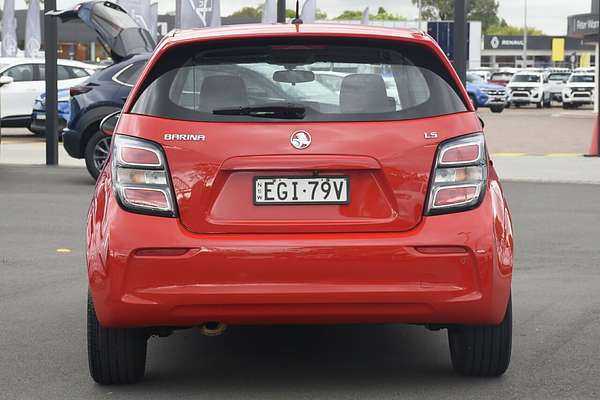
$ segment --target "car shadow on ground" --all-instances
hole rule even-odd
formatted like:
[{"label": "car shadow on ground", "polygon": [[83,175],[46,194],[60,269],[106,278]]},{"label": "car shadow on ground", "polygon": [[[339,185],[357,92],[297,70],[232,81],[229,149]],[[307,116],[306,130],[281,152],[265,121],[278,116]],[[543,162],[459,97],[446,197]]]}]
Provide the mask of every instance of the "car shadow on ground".
[{"label": "car shadow on ground", "polygon": [[293,395],[307,389],[313,392],[369,392],[373,390],[393,391],[408,383],[413,389],[420,384],[447,388],[453,382],[460,385],[473,380],[459,377],[451,369],[446,331],[431,332],[422,327],[400,325],[260,327],[231,327],[222,336],[211,338],[203,337],[195,330],[180,331],[166,339],[152,338],[149,343],[149,354],[146,379],[139,385],[118,388],[114,392],[134,394],[151,393],[155,395],[199,391],[212,394],[216,398],[253,395],[260,397],[288,393]]}]

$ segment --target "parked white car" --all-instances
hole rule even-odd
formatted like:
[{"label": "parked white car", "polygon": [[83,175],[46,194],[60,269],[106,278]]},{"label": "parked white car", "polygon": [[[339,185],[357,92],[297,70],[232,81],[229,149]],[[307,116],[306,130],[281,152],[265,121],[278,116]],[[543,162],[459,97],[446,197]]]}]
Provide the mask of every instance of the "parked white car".
[{"label": "parked white car", "polygon": [[[38,96],[45,92],[45,68],[44,59],[12,58],[0,58],[0,113],[3,126],[20,127],[29,127],[34,102]],[[58,63],[57,75],[58,79],[58,89],[66,89],[84,82],[99,67],[81,62],[61,59]]]},{"label": "parked white car", "polygon": [[551,72],[547,75],[546,79],[548,90],[550,93],[551,99],[557,101],[562,102],[562,94],[566,83],[571,75],[571,72]]},{"label": "parked white car", "polygon": [[575,108],[587,104],[593,104],[595,96],[594,94],[595,86],[595,77],[593,73],[573,73],[563,89],[562,95],[563,99],[563,109]]},{"label": "parked white car", "polygon": [[519,107],[522,105],[535,104],[539,108],[551,106],[551,100],[550,93],[548,89],[548,85],[544,82],[543,74],[539,72],[521,71],[513,76],[507,86],[509,93],[509,105],[513,105]]}]

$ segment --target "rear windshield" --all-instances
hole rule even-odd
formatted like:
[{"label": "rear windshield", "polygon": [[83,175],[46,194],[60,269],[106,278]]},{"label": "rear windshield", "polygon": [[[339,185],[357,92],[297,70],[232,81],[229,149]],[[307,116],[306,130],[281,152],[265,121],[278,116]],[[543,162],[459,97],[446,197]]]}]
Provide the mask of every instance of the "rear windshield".
[{"label": "rear windshield", "polygon": [[594,75],[573,75],[570,80],[570,82],[587,83],[593,83],[595,82]]},{"label": "rear windshield", "polygon": [[266,120],[297,119],[308,121],[396,120],[420,118],[467,111],[453,80],[439,58],[427,48],[418,45],[376,41],[305,39],[300,40],[280,39],[230,42],[215,49],[214,41],[209,48],[198,45],[178,47],[164,54],[144,81],[131,113],[192,121],[255,121],[258,117]]},{"label": "rear windshield", "polygon": [[533,83],[540,82],[540,77],[537,75],[528,75],[523,74],[519,75],[515,75],[512,80],[514,82],[520,82]]}]

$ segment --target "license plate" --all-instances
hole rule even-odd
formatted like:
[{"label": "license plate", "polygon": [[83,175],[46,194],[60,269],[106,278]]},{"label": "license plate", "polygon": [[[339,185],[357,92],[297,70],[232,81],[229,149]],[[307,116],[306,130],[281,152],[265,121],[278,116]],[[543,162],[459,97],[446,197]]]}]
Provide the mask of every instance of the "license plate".
[{"label": "license plate", "polygon": [[36,117],[34,117],[38,120],[46,120],[46,115],[44,114],[36,114]]},{"label": "license plate", "polygon": [[320,204],[349,204],[349,178],[342,176],[329,176],[325,177],[254,177],[254,205],[297,205]]}]

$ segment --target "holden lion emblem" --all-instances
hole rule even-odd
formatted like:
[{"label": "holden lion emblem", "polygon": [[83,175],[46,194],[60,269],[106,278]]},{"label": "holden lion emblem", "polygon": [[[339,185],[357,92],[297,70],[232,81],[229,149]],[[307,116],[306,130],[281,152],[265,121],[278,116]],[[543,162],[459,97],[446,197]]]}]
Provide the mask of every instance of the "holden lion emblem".
[{"label": "holden lion emblem", "polygon": [[290,140],[293,147],[299,150],[305,149],[309,147],[312,141],[311,136],[308,132],[304,131],[297,131],[292,134],[292,135]]}]

